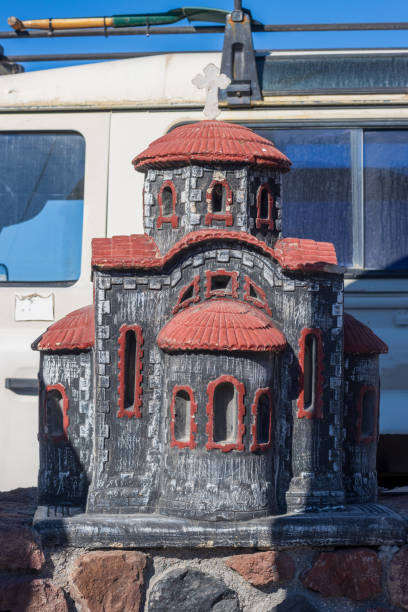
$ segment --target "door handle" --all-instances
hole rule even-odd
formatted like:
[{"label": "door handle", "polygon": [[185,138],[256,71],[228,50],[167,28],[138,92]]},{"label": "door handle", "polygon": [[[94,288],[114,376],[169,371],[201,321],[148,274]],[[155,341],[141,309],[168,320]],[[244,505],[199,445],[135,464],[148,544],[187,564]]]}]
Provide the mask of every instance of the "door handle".
[{"label": "door handle", "polygon": [[6,388],[19,395],[29,395],[34,396],[38,395],[38,380],[35,378],[5,378],[5,388]]}]

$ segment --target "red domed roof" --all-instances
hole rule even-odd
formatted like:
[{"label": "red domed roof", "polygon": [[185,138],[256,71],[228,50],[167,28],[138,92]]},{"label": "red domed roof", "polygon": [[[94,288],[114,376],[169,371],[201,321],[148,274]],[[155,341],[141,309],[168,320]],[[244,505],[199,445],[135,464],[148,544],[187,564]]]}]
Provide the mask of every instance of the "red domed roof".
[{"label": "red domed roof", "polygon": [[199,350],[222,351],[282,351],[287,343],[283,334],[275,325],[271,318],[255,307],[246,303],[234,300],[222,299],[212,299],[188,308],[175,315],[160,331],[157,341],[160,348],[169,351],[188,351]]},{"label": "red domed roof", "polygon": [[381,354],[388,353],[388,346],[367,326],[348,313],[344,313],[344,353],[349,354],[362,354],[360,355]]},{"label": "red domed roof", "polygon": [[290,169],[291,162],[286,156],[276,149],[270,141],[256,134],[253,130],[240,125],[214,120],[207,120],[196,123],[180,126],[151,143],[147,149],[135,157],[132,162],[137,170],[144,171],[149,168],[165,168],[199,163],[204,164],[235,163],[270,167],[285,171]]},{"label": "red domed roof", "polygon": [[32,344],[32,348],[44,351],[61,351],[84,350],[90,349],[94,346],[95,336],[94,313],[94,306],[90,305],[74,311],[52,325]]}]

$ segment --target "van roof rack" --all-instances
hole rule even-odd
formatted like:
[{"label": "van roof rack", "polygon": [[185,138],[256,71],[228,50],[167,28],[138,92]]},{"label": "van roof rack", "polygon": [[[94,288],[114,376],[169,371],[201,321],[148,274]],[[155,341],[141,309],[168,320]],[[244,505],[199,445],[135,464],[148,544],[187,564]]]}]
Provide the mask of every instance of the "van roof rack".
[{"label": "van roof rack", "polygon": [[[231,82],[227,89],[218,91],[220,99],[229,106],[236,107],[250,106],[252,102],[262,100],[262,89],[259,83],[255,54],[252,39],[252,32],[297,32],[332,31],[408,30],[408,22],[343,23],[327,24],[263,24],[252,19],[250,12],[242,7],[242,0],[234,0],[234,9],[230,12],[219,9],[200,7],[185,7],[160,13],[125,15],[118,15],[110,17],[30,20],[25,21],[15,17],[8,18],[13,30],[0,33],[0,39],[21,39],[90,36],[140,35],[224,33],[224,41],[222,54],[221,71],[230,78]],[[24,71],[24,67],[14,62],[23,61],[52,61],[120,59],[153,55],[157,53],[105,53],[26,55],[4,56],[0,45],[0,75]],[[186,18],[190,21],[206,21],[218,24],[225,21],[225,25],[187,26],[168,26],[163,24],[175,23]]]}]

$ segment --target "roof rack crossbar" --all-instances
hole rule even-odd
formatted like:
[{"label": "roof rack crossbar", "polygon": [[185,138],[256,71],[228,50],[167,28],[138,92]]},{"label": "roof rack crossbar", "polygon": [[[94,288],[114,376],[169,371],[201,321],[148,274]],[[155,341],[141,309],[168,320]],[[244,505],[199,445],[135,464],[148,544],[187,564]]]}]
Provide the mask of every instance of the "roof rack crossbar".
[{"label": "roof rack crossbar", "polygon": [[[20,39],[66,37],[99,36],[106,36],[141,35],[154,34],[158,35],[181,34],[224,33],[224,25],[217,26],[159,26],[112,28],[90,28],[78,30],[62,30],[49,32],[38,30],[18,32],[14,31],[0,31],[0,39]],[[372,23],[341,23],[319,24],[252,24],[252,32],[305,32],[328,31],[365,31],[388,30],[408,30],[408,22],[374,22]]]}]

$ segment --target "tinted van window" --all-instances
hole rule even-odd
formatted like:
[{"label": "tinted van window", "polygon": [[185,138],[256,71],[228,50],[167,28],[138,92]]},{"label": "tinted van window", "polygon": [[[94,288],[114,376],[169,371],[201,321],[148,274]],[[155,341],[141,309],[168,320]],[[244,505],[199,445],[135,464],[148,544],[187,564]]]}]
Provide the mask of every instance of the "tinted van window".
[{"label": "tinted van window", "polygon": [[75,281],[80,277],[82,234],[85,155],[85,141],[81,135],[74,133],[4,133],[0,134],[0,281],[23,282]]},{"label": "tinted van window", "polygon": [[349,269],[387,272],[408,271],[408,207],[406,195],[408,191],[408,130],[374,130],[359,128],[342,129],[338,128],[295,128],[257,130],[260,134],[272,140],[292,161],[292,170],[283,177],[283,235],[333,242],[335,246],[339,263]]},{"label": "tinted van window", "polygon": [[364,132],[364,171],[365,217],[364,231],[365,241],[365,266],[369,269],[382,268],[388,270],[408,270],[408,131],[396,130],[389,130],[373,131]]}]

